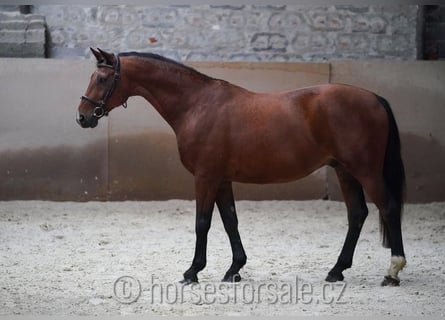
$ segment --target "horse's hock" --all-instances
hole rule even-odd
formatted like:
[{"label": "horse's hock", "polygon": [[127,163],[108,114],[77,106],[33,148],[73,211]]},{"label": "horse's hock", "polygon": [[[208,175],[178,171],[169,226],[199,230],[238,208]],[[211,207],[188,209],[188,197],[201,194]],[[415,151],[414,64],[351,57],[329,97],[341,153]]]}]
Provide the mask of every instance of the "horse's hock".
[{"label": "horse's hock", "polygon": [[29,57],[44,58],[46,50],[46,25],[44,16],[33,14],[23,14],[19,12],[0,12],[0,57]]}]

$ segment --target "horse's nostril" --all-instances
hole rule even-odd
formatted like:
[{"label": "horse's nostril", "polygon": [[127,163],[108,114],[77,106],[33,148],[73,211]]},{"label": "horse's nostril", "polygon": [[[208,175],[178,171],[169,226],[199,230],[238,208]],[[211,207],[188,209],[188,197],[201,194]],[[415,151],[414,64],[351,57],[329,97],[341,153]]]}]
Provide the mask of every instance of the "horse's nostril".
[{"label": "horse's nostril", "polygon": [[86,120],[84,115],[78,113],[76,119],[77,123],[82,126],[85,124]]}]

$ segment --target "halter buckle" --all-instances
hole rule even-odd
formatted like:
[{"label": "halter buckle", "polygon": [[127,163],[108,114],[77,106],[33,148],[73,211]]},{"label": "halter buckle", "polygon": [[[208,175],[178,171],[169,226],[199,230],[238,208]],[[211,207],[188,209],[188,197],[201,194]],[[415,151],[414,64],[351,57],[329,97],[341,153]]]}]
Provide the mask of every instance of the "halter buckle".
[{"label": "halter buckle", "polygon": [[93,112],[93,116],[99,119],[108,114],[107,113],[107,112],[103,106],[99,106],[95,108]]}]

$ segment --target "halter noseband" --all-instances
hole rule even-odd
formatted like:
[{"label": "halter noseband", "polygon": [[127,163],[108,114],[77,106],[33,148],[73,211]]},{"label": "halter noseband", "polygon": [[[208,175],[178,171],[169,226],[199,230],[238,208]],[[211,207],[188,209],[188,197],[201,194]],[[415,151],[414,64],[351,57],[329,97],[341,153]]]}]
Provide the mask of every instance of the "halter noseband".
[{"label": "halter noseband", "polygon": [[[114,90],[120,77],[120,62],[119,55],[116,56],[116,65],[112,66],[104,63],[100,63],[96,66],[99,68],[104,67],[113,69],[114,71],[113,81],[108,89],[100,101],[95,100],[85,95],[81,96],[81,100],[85,100],[94,105],[95,107],[93,113],[93,117],[99,119],[104,116],[108,116],[109,110],[107,110],[106,105],[107,102]],[[127,101],[123,101],[122,105],[125,109],[127,106]]]}]

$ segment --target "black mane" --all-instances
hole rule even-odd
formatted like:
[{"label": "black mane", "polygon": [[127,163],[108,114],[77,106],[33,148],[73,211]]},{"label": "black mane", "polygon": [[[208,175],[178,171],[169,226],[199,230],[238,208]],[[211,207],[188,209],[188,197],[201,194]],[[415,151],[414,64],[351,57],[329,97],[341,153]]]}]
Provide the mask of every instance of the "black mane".
[{"label": "black mane", "polygon": [[123,52],[118,54],[121,57],[136,57],[148,59],[152,59],[160,61],[186,70],[197,75],[203,76],[207,78],[212,78],[202,73],[191,67],[185,65],[172,59],[162,56],[158,54],[147,52]]}]

